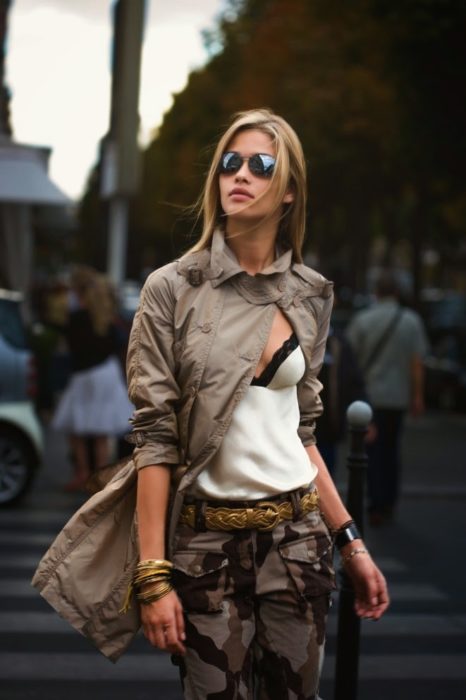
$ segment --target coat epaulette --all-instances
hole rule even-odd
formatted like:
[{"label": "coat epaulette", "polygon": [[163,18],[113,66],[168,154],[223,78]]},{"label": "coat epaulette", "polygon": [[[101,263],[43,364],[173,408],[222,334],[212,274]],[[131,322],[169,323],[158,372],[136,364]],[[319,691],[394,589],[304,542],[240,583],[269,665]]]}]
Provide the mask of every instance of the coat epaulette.
[{"label": "coat epaulette", "polygon": [[329,281],[316,271],[306,265],[298,263],[293,263],[292,268],[293,272],[299,276],[303,280],[314,288],[318,294],[320,296],[325,299],[329,298],[332,294],[333,290],[333,282]]},{"label": "coat epaulette", "polygon": [[211,252],[208,248],[197,252],[190,253],[177,260],[177,272],[184,277],[185,277],[191,286],[201,286],[205,280],[216,278],[221,274],[221,270],[216,270],[211,267]]}]

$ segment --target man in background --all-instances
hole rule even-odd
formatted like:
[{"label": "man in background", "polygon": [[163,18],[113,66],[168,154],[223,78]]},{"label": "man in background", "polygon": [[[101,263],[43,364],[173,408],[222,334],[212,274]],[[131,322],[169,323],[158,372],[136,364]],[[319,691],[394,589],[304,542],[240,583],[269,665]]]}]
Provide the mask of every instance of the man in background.
[{"label": "man in background", "polygon": [[364,377],[368,398],[373,410],[373,430],[369,431],[368,450],[369,464],[368,477],[369,521],[371,525],[378,526],[391,519],[399,496],[401,472],[401,440],[404,418],[407,411],[416,417],[424,411],[424,376],[423,359],[427,350],[427,340],[423,324],[419,315],[413,311],[401,306],[399,300],[399,290],[394,273],[385,270],[379,277],[376,286],[376,303],[369,308],[357,313],[348,326],[347,335],[358,359]]}]

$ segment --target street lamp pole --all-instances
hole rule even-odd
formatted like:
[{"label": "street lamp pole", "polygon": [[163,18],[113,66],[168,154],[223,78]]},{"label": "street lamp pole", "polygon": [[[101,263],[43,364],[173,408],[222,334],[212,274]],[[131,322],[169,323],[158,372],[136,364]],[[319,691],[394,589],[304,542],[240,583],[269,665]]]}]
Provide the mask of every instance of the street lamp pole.
[{"label": "street lamp pole", "polygon": [[138,109],[141,54],[143,36],[145,9],[145,0],[117,0],[114,4],[114,25],[111,110],[109,131],[103,141],[102,154],[101,196],[109,202],[108,217],[107,272],[117,287],[124,280],[126,269],[127,241],[129,198],[136,193],[139,182],[139,164],[140,158],[137,140],[139,121]]},{"label": "street lamp pole", "polygon": [[126,269],[127,240],[129,203],[127,198],[123,196],[115,196],[110,200],[109,205],[108,221],[109,239],[107,262],[107,268],[109,276],[117,287],[124,281]]}]

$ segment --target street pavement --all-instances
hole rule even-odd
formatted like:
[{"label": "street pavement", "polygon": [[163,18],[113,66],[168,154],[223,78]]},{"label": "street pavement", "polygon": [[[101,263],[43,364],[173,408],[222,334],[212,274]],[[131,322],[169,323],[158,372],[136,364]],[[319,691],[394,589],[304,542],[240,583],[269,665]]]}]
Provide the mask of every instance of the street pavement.
[{"label": "street pavement", "polygon": [[[380,622],[362,622],[358,700],[446,700],[464,700],[466,696],[466,565],[465,552],[466,498],[466,415],[430,413],[417,420],[408,422],[403,450],[404,458],[403,496],[394,522],[377,529],[366,528],[366,542],[388,579],[392,602],[389,610]],[[71,474],[65,442],[55,435],[48,435],[45,463],[32,490],[20,507],[0,510],[0,700],[128,700],[181,700],[176,671],[168,656],[153,650],[142,635],[138,635],[126,655],[115,665],[108,661],[56,614],[30,585],[30,580],[39,559],[63,524],[82,501],[84,497],[62,493],[62,487]],[[323,669],[321,695],[326,700],[333,698],[338,598],[336,594],[328,628],[327,654]],[[337,484],[344,495],[347,476],[343,446],[337,476]]]}]

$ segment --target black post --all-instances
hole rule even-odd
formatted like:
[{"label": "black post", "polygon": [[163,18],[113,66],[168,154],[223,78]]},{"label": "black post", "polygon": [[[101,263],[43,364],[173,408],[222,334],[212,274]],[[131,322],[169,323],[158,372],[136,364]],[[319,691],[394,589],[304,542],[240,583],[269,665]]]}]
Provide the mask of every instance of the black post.
[{"label": "black post", "polygon": [[[340,584],[337,639],[334,700],[357,700],[360,628],[360,621],[354,610],[354,593],[351,582],[342,566],[339,572]],[[351,439],[347,465],[349,472],[347,499],[348,510],[355,521],[362,535],[363,532],[364,494],[367,466],[367,457],[364,440],[368,425],[372,417],[371,407],[366,402],[358,401],[351,404],[347,411],[347,416]]]}]

